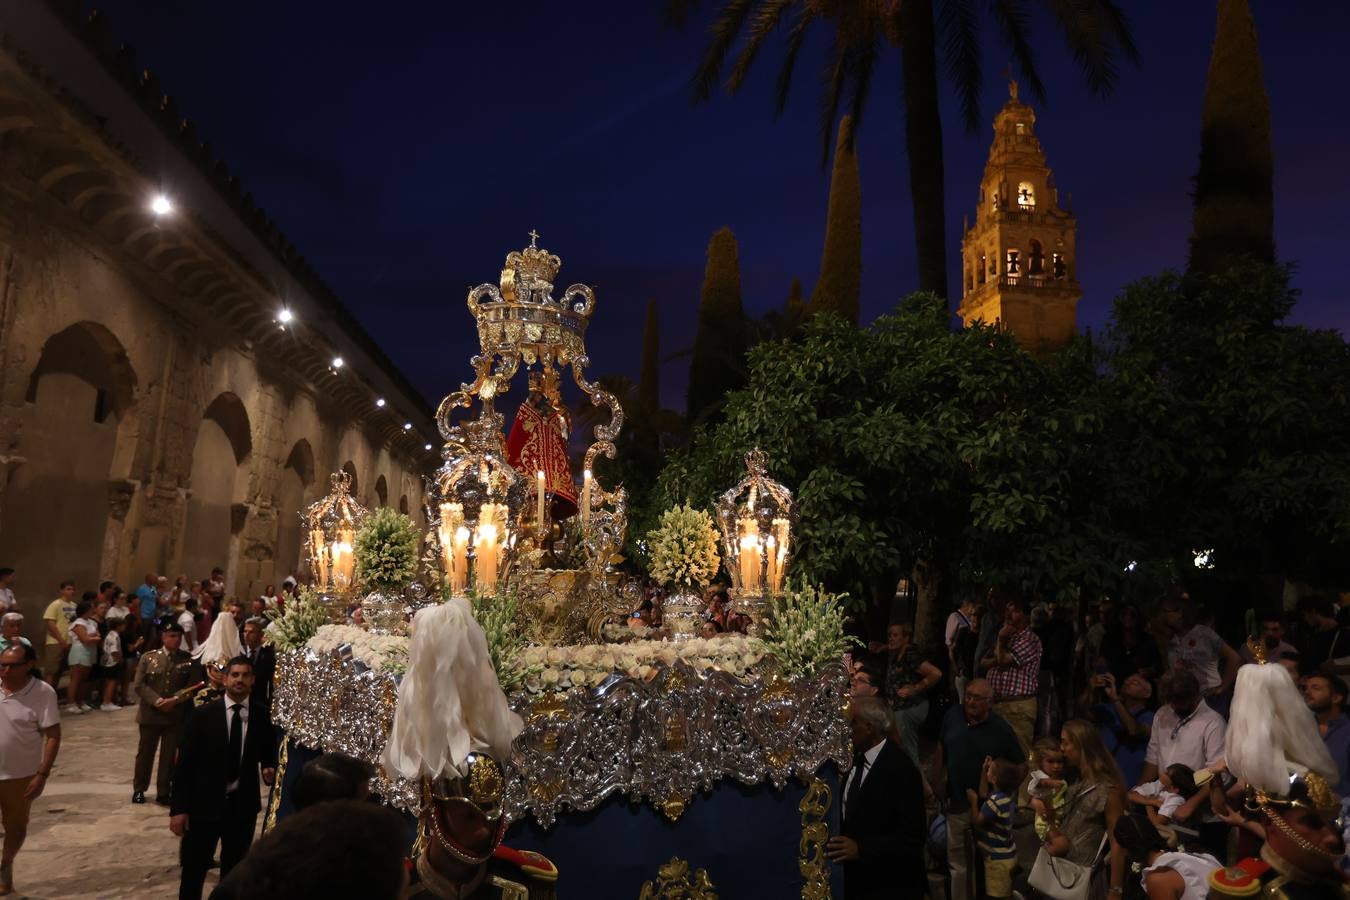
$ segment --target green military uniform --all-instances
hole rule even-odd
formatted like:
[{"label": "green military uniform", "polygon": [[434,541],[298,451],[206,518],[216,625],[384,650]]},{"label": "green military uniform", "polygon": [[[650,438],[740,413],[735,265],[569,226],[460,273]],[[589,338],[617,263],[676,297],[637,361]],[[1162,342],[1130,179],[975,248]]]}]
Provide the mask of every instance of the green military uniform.
[{"label": "green military uniform", "polygon": [[192,658],[185,650],[170,651],[163,647],[142,656],[138,663],[133,682],[133,691],[140,700],[137,716],[139,739],[135,763],[134,792],[143,794],[148,787],[157,744],[159,749],[159,762],[156,780],[156,800],[167,804],[170,794],[170,786],[181,724],[189,707],[186,702],[180,702],[168,711],[155,708],[155,701],[172,696],[190,685]]}]

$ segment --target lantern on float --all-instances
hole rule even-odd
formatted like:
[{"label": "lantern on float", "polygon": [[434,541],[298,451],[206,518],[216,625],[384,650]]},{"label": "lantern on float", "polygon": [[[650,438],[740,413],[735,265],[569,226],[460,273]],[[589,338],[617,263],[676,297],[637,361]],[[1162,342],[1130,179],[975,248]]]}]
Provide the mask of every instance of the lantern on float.
[{"label": "lantern on float", "polygon": [[316,588],[321,595],[345,597],[353,593],[355,567],[354,546],[356,534],[368,511],[351,496],[351,475],[344,469],[330,475],[330,493],[308,507],[304,515],[306,530],[306,548]]},{"label": "lantern on float", "polygon": [[745,612],[757,621],[762,616],[765,598],[782,592],[793,549],[792,543],[796,517],[792,494],[788,488],[768,476],[766,454],[757,448],[746,455],[747,476],[716,502],[716,515],[722,539],[724,559],[732,580],[732,597],[738,611]]}]

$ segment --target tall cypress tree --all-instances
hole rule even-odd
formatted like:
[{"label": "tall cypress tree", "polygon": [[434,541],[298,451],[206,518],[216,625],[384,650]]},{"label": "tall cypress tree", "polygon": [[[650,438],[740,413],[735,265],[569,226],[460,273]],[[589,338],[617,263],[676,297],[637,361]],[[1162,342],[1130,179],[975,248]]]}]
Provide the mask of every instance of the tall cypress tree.
[{"label": "tall cypress tree", "polygon": [[813,290],[810,312],[833,311],[856,324],[859,318],[862,253],[860,182],[850,116],[845,115],[840,120],[834,158],[827,217],[827,223],[820,275]]},{"label": "tall cypress tree", "polygon": [[789,295],[785,303],[783,314],[783,337],[790,337],[796,334],[806,316],[806,305],[803,298],[801,278],[794,278],[791,286]]},{"label": "tall cypress tree", "polygon": [[714,234],[709,244],[695,342],[693,347],[687,396],[687,416],[690,426],[717,418],[726,394],[744,382],[744,357],[746,349],[745,321],[742,306],[737,243],[731,228],[725,227]]},{"label": "tall cypress tree", "polygon": [[639,387],[639,404],[654,412],[660,409],[659,362],[659,335],[658,306],[655,298],[648,301],[644,331]]},{"label": "tall cypress tree", "polygon": [[1273,159],[1268,96],[1265,89],[1255,26],[1247,0],[1219,0],[1215,41],[1210,62],[1203,105],[1200,160],[1195,182],[1193,229],[1190,252],[1190,270],[1211,273],[1223,271],[1243,257],[1271,263],[1275,258],[1273,227]]}]

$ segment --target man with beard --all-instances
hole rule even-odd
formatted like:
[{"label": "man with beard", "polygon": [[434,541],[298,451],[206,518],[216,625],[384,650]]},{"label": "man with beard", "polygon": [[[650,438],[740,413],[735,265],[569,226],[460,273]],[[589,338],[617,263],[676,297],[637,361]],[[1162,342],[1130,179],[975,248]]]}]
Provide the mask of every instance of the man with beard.
[{"label": "man with beard", "polygon": [[1339,778],[1334,787],[1338,795],[1345,797],[1350,796],[1350,720],[1342,713],[1347,694],[1347,684],[1335,675],[1315,674],[1307,677],[1303,686],[1303,697],[1316,718],[1319,732],[1339,772]]}]

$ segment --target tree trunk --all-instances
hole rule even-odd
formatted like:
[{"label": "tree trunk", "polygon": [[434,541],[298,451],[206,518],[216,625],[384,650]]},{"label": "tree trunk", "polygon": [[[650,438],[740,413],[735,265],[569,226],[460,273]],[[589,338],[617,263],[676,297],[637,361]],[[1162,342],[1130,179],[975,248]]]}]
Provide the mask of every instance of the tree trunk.
[{"label": "tree trunk", "polygon": [[942,641],[943,607],[941,596],[945,580],[942,566],[933,560],[920,560],[915,563],[912,573],[913,588],[915,592],[915,617],[913,638],[922,651],[928,653],[941,646]]},{"label": "tree trunk", "polygon": [[915,232],[919,290],[931,291],[946,299],[947,293],[944,174],[933,0],[906,0],[901,6],[900,19],[906,123],[906,141]]}]

